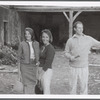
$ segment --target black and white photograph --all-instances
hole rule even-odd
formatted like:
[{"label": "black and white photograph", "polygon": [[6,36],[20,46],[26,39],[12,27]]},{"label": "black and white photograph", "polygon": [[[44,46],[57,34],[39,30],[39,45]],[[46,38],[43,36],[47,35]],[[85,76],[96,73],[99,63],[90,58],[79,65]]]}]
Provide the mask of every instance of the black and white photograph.
[{"label": "black and white photograph", "polygon": [[1,2],[0,0],[0,95],[28,95],[33,97],[36,96],[47,96],[52,97],[52,95],[57,97],[62,96],[68,97],[83,96],[81,95],[88,96],[96,96],[100,98],[100,39],[100,2],[89,2],[81,1],[83,2],[69,1],[27,1],[17,1],[15,2],[11,1],[7,1]]}]

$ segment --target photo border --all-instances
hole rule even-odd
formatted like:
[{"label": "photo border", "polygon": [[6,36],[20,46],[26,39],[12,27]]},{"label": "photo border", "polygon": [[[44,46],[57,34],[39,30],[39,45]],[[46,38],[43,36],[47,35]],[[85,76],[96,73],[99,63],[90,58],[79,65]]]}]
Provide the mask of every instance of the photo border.
[{"label": "photo border", "polygon": [[[64,95],[59,95],[61,96],[57,95],[43,95],[45,96],[41,95],[34,96],[26,95],[16,95],[18,94],[12,95],[13,94],[7,95],[8,94],[0,96],[0,99],[3,100],[1,99],[9,100],[13,99],[12,100],[20,99],[18,100],[30,100],[28,99],[37,100],[52,100],[50,99],[55,100],[73,100],[82,99],[80,100],[92,99],[90,100],[100,99],[100,94],[99,96],[97,95],[93,95],[87,96],[89,95],[85,96],[87,95],[78,95],[80,96],[76,95],[66,95],[64,98]],[[0,4],[2,1],[5,3],[7,3],[4,1],[8,1],[10,4],[10,1],[13,5],[14,2],[12,1],[16,1],[17,2],[18,1],[19,3],[25,1],[23,2],[27,2],[27,0],[4,0],[0,0]],[[53,2],[54,1],[58,2],[61,1],[61,0],[28,0],[34,2],[36,1],[41,2],[39,1],[43,2],[42,1],[44,2],[49,1]],[[62,0],[63,1],[62,2],[66,1],[64,2],[70,2],[73,3],[71,2],[81,1],[79,0]],[[99,1],[100,3],[100,0],[82,0],[83,2],[87,1],[91,2],[89,1],[95,1],[93,2]]]}]

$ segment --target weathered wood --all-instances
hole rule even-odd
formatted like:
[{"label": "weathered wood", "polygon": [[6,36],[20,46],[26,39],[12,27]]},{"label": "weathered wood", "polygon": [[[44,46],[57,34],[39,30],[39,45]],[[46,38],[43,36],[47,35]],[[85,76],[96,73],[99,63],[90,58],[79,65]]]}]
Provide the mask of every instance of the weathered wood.
[{"label": "weathered wood", "polygon": [[11,9],[9,7],[11,6],[8,5],[0,5],[1,7],[7,9]]},{"label": "weathered wood", "polygon": [[89,64],[90,67],[100,67],[100,65],[98,64]]},{"label": "weathered wood", "polygon": [[74,15],[73,20],[74,21],[82,11],[79,11]]},{"label": "weathered wood", "polygon": [[[73,19],[74,21],[73,16],[73,11],[69,11],[69,18],[68,15],[64,12],[63,11],[64,16],[65,16],[69,23],[69,38],[72,37],[73,33]],[[77,17],[76,15],[75,17]]]},{"label": "weathered wood", "polygon": [[61,7],[63,6],[34,6],[36,5],[30,6],[32,5],[28,6],[27,4],[27,6],[23,5],[25,6],[20,5],[22,6],[16,5],[14,5],[14,6],[10,8],[15,9],[18,11],[22,11],[31,12],[61,12],[65,11],[63,12],[76,11],[100,11],[100,7],[90,6],[92,7],[83,7],[85,6],[81,7],[77,7],[69,6],[71,7],[65,6]]},{"label": "weathered wood", "polygon": [[73,33],[73,11],[70,11],[69,14],[70,21],[69,22],[69,38],[72,37]]},{"label": "weathered wood", "polygon": [[18,69],[13,70],[9,70],[5,69],[6,70],[0,70],[0,73],[18,73]]},{"label": "weathered wood", "polygon": [[69,38],[72,37],[73,33],[73,23],[74,21],[77,17],[82,11],[78,11],[73,17],[73,12],[75,11],[69,11],[69,18],[68,15],[64,12],[63,11],[64,16],[65,16],[69,23]]},{"label": "weathered wood", "polygon": [[4,67],[0,67],[0,70],[4,70],[6,68]]},{"label": "weathered wood", "polygon": [[68,21],[69,23],[70,20],[68,16],[64,11],[63,13],[64,15]]}]

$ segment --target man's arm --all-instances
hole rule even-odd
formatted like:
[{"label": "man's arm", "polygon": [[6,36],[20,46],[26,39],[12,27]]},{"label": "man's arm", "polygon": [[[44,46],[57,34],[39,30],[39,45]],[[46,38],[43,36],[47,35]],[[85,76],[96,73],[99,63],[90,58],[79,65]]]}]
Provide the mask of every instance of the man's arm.
[{"label": "man's arm", "polygon": [[92,48],[99,49],[100,49],[100,41],[97,40],[91,37],[92,42],[91,43],[92,47],[90,48],[94,49]]},{"label": "man's arm", "polygon": [[69,60],[73,60],[75,57],[70,54],[71,48],[71,42],[69,38],[68,41],[66,43],[64,54]]}]

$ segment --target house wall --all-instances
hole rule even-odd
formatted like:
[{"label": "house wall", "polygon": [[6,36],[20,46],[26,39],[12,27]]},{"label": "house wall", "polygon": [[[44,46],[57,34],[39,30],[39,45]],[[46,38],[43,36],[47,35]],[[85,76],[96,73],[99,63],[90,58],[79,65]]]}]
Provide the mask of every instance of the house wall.
[{"label": "house wall", "polygon": [[[24,32],[26,27],[30,27],[34,29],[35,34],[37,42],[38,41],[40,41],[40,39],[41,31],[46,28],[50,29],[53,35],[54,40],[53,45],[60,46],[61,46],[67,41],[69,34],[69,23],[68,21],[63,14],[64,13],[58,12],[60,13],[54,12],[22,12],[18,12],[12,9],[9,10],[4,8],[0,7],[0,42],[3,43],[4,43],[4,21],[7,21],[8,23],[8,40],[7,38],[8,43],[15,44],[20,40],[20,41],[24,40]],[[79,20],[83,22],[84,26],[84,33],[93,37],[97,39],[98,40],[100,40],[100,13],[99,11],[97,12],[83,12],[77,17],[75,21],[77,21]]]},{"label": "house wall", "polygon": [[0,43],[3,44],[4,42],[4,22],[7,21],[8,21],[9,10],[5,9],[1,7],[0,8]]},{"label": "house wall", "polygon": [[10,10],[9,13],[9,24],[8,28],[9,36],[10,37],[9,41],[11,45],[15,45],[19,43],[21,34],[21,22],[19,17],[19,13],[14,10]]},{"label": "house wall", "polygon": [[[10,44],[15,45],[19,40],[18,39],[18,35],[21,35],[21,29],[20,25],[21,25],[18,13],[14,10],[8,9],[1,7],[0,8],[0,43],[4,44],[5,40],[7,44]],[[6,41],[4,38],[5,32],[4,28],[5,29],[4,23],[5,24],[6,22],[6,33],[7,31]]]}]

